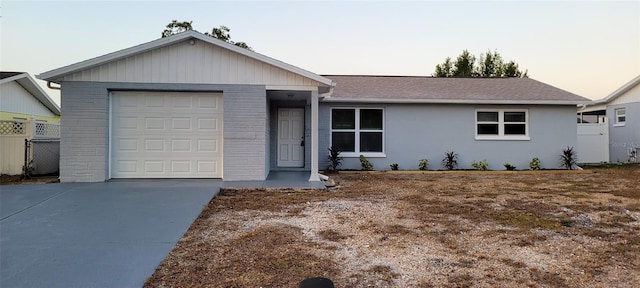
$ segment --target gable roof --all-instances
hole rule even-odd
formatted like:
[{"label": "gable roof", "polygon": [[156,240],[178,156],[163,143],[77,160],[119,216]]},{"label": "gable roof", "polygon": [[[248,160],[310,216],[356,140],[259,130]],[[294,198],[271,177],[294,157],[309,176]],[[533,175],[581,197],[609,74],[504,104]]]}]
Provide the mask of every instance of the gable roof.
[{"label": "gable roof", "polygon": [[190,39],[197,39],[205,42],[234,52],[266,63],[282,69],[302,76],[311,79],[328,86],[332,84],[331,80],[306,70],[249,50],[234,45],[200,33],[196,31],[190,30],[163,38],[158,39],[132,47],[80,62],[42,73],[35,76],[39,79],[58,83],[59,79],[67,75],[84,70],[90,69],[106,63],[116,61],[122,59],[152,50],[167,46]]},{"label": "gable roof", "polygon": [[640,74],[633,79],[622,86],[607,96],[601,99],[592,101],[591,103],[587,104],[587,106],[591,106],[596,105],[609,103],[625,93],[638,85],[640,85]]},{"label": "gable roof", "polygon": [[330,97],[325,97],[322,101],[339,102],[402,103],[441,103],[464,104],[532,104],[573,105],[587,102],[591,100],[529,78],[446,78],[415,76],[374,76],[324,75],[336,83],[333,92]]},{"label": "gable roof", "polygon": [[7,82],[15,81],[27,91],[32,95],[48,109],[56,115],[60,116],[61,113],[60,108],[48,95],[35,81],[28,73],[22,72],[0,72],[0,84],[9,83]]}]

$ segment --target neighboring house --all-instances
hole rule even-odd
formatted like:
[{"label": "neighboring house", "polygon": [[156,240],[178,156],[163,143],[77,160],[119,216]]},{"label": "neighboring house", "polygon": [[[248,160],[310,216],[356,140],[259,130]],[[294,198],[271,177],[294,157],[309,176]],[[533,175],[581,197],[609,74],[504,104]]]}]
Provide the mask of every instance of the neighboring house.
[{"label": "neighboring house", "polygon": [[60,108],[42,89],[28,73],[20,72],[0,72],[0,120],[25,120],[34,119],[38,121],[55,123],[59,122],[60,116]]},{"label": "neighboring house", "polygon": [[639,75],[613,92],[605,98],[588,103],[578,107],[579,157],[581,153],[584,162],[639,162],[638,155],[640,151],[640,116],[640,75]]},{"label": "neighboring house", "polygon": [[327,167],[327,148],[333,145],[343,148],[346,168],[359,168],[357,157],[361,154],[368,156],[378,169],[386,169],[390,163],[399,163],[402,169],[416,169],[419,158],[430,158],[432,169],[439,169],[440,158],[448,148],[460,153],[460,168],[466,168],[472,160],[488,159],[492,169],[500,169],[505,160],[523,169],[533,157],[539,157],[545,167],[555,168],[562,148],[576,145],[575,106],[587,99],[530,79],[438,79],[423,77],[321,76],[288,64],[193,31],[188,31],[40,74],[38,78],[61,85],[65,114],[62,120],[61,181],[102,181],[113,178],[222,178],[226,181],[243,180],[264,180],[271,170],[310,171],[310,182],[319,180],[318,170]]},{"label": "neighboring house", "polygon": [[[0,174],[14,175],[23,173],[23,167],[25,163],[25,140],[32,140],[38,138],[59,138],[59,131],[60,107],[44,92],[31,76],[23,72],[0,72]],[[49,157],[50,163],[38,165],[41,172],[47,173],[58,168],[57,158]],[[33,156],[33,152],[29,150],[29,157]],[[55,148],[47,147],[51,150]]]}]

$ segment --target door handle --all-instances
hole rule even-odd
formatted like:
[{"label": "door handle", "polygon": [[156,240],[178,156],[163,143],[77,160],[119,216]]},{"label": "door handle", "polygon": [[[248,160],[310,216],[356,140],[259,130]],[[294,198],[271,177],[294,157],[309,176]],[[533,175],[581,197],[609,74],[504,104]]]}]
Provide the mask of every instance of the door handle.
[{"label": "door handle", "polygon": [[302,140],[300,146],[304,146],[304,140]]}]

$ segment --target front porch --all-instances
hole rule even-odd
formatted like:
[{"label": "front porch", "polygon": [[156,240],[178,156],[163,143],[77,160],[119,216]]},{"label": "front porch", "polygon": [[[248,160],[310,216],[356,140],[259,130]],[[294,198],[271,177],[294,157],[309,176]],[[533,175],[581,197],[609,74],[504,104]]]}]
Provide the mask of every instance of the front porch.
[{"label": "front porch", "polygon": [[267,127],[266,159],[265,163],[266,177],[265,185],[274,185],[269,187],[290,187],[282,182],[292,180],[296,181],[303,180],[310,183],[317,182],[323,187],[318,174],[318,101],[319,94],[318,87],[285,87],[267,87]]},{"label": "front porch", "polygon": [[261,181],[223,181],[222,187],[227,188],[298,188],[321,189],[326,188],[322,181],[310,181],[311,171],[271,171],[265,180]]}]

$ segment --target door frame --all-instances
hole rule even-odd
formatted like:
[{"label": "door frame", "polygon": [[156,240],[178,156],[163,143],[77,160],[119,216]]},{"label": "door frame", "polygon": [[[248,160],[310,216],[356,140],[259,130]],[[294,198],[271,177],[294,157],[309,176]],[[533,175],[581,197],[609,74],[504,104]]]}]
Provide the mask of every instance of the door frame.
[{"label": "door frame", "polygon": [[[305,134],[306,126],[306,111],[305,107],[277,107],[276,110],[277,117],[276,118],[276,152],[276,168],[305,168],[305,157],[308,140]],[[302,133],[304,140],[304,146],[301,157],[301,166],[281,166],[279,161],[280,149],[279,150],[280,144],[280,109],[292,109],[301,110],[302,114]]]}]

